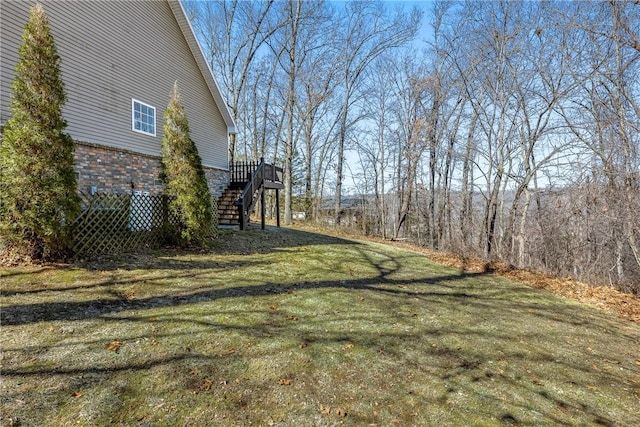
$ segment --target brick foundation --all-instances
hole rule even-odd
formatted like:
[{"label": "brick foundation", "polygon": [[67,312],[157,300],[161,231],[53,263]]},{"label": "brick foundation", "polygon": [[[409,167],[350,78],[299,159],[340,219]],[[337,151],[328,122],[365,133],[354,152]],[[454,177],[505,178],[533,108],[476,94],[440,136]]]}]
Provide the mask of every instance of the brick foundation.
[{"label": "brick foundation", "polygon": [[[123,193],[135,190],[146,191],[153,195],[161,194],[164,190],[164,186],[159,178],[161,169],[160,162],[160,157],[142,154],[120,149],[82,142],[77,142],[75,149],[75,169],[77,173],[78,190],[90,193],[92,188],[99,192],[110,192]],[[230,175],[228,171],[204,167],[211,195],[219,197],[227,186],[230,180]]]},{"label": "brick foundation", "polygon": [[230,182],[230,172],[218,169],[205,167],[205,172],[211,195],[217,197],[221,197],[225,189],[229,186]]}]

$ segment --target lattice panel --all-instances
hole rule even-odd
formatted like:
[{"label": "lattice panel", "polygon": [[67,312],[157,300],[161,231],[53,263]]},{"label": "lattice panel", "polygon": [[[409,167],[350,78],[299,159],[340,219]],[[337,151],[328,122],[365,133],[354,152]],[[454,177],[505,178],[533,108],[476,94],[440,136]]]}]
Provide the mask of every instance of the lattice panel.
[{"label": "lattice panel", "polygon": [[[158,247],[162,242],[171,228],[177,224],[177,220],[168,210],[169,199],[166,195],[154,196],[143,194],[122,194],[98,193],[91,195],[84,193],[80,193],[83,204],[83,211],[73,225],[74,245],[75,254],[85,255],[105,254],[147,248]],[[216,237],[218,225],[217,199],[212,198],[213,221],[209,237]]]},{"label": "lattice panel", "polygon": [[218,203],[218,198],[216,197],[211,197],[210,203],[211,201],[212,215],[212,231],[213,235],[210,237],[218,237],[219,216]]}]

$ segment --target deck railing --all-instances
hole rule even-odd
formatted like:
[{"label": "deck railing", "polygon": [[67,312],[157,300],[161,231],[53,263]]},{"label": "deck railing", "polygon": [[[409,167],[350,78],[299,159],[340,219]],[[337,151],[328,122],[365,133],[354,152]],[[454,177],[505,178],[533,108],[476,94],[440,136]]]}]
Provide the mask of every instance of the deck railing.
[{"label": "deck railing", "polygon": [[257,190],[261,188],[263,179],[264,164],[262,161],[251,175],[250,179],[245,186],[238,201],[239,217],[240,228],[241,230],[245,229],[248,224],[251,211],[255,202],[254,197]]},{"label": "deck railing", "polygon": [[268,183],[272,183],[281,184],[283,181],[283,169],[274,165],[265,163],[263,157],[258,161],[243,161],[233,162],[231,166],[231,183],[238,185],[243,186],[250,181],[260,165],[264,165],[264,180]]},{"label": "deck railing", "polygon": [[241,161],[231,163],[231,184],[245,184],[251,180],[251,177],[258,167],[261,162],[253,161]]},{"label": "deck railing", "polygon": [[283,185],[283,169],[274,165],[270,164],[264,164],[264,173],[263,178],[268,188],[276,188],[269,185],[274,184],[279,188],[282,183]]},{"label": "deck railing", "polygon": [[[250,215],[255,203],[255,196],[259,190],[261,193],[262,205],[264,210],[264,189],[278,189],[283,188],[283,169],[274,165],[266,164],[262,157],[259,163],[251,162],[236,162],[232,167],[232,183],[238,184],[242,183],[241,179],[246,179],[243,190],[237,202],[238,206],[240,229],[245,229],[248,224]],[[264,229],[264,211],[261,216]],[[276,196],[276,204],[280,204]]]}]

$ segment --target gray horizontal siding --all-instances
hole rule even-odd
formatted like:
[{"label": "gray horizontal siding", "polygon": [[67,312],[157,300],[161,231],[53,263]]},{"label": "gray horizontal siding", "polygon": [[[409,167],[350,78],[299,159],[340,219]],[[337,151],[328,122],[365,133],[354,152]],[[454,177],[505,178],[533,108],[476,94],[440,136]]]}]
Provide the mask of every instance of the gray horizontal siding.
[{"label": "gray horizontal siding", "polygon": [[[227,169],[227,126],[213,98],[168,4],[163,1],[133,2],[123,1],[75,2],[43,1],[43,5],[50,19],[50,23],[62,61],[62,74],[68,99],[64,112],[68,125],[67,131],[77,140],[126,149],[145,154],[160,155],[163,116],[174,82],[177,81],[190,125],[192,138],[196,143],[205,166]],[[23,26],[28,18],[28,9],[34,2],[2,1],[1,6],[2,62],[1,66],[2,124],[8,117],[8,98]],[[131,131],[131,102],[133,98],[156,107],[156,137],[149,136]]]}]

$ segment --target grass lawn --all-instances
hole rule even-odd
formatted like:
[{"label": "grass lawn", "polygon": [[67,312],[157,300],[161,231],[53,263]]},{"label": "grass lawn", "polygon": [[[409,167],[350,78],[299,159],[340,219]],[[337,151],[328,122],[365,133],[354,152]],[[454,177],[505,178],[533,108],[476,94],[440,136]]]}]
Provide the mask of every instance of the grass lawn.
[{"label": "grass lawn", "polygon": [[354,425],[405,426],[599,425],[640,426],[640,324],[489,274],[463,272],[433,263],[421,254],[376,243],[352,241],[291,229],[261,231],[224,232],[212,251],[188,253],[168,250],[65,267],[17,267],[0,269],[1,350],[0,417],[1,426],[112,425],[277,425],[296,426]]}]

